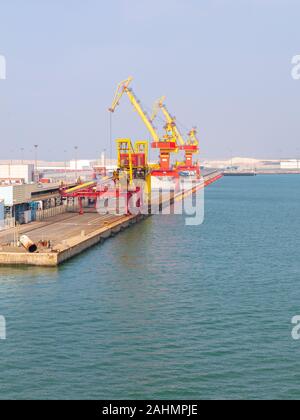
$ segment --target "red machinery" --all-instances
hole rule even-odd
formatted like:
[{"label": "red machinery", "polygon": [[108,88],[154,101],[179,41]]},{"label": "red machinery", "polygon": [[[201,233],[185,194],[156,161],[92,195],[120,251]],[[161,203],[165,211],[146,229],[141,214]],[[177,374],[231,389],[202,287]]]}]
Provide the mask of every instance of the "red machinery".
[{"label": "red machinery", "polygon": [[[125,187],[120,179],[119,174],[115,174],[114,178],[110,178],[104,183],[91,182],[79,185],[73,188],[69,189],[62,188],[60,192],[62,197],[67,199],[70,198],[78,200],[79,208],[79,214],[84,215],[84,201],[87,199],[94,201],[94,208],[98,209],[99,200],[103,200],[105,209],[113,214],[119,215],[124,214],[130,214],[130,203],[134,203],[136,208],[140,208],[142,205],[142,201],[139,194],[140,190],[138,187],[134,190],[129,190],[127,181]],[[121,205],[121,199],[125,206],[122,212],[120,211]],[[114,203],[114,208],[109,208],[109,201]]]},{"label": "red machinery", "polygon": [[152,175],[155,176],[175,176],[176,178],[176,171],[173,170],[170,163],[170,154],[176,152],[177,152],[178,148],[177,144],[173,142],[167,142],[169,141],[161,142],[153,142],[150,146],[154,149],[159,149],[160,151],[160,156],[159,169],[155,169],[152,171]]},{"label": "red machinery", "polygon": [[174,186],[175,191],[179,191],[179,179],[180,177],[178,171],[173,169],[170,161],[170,157],[171,153],[176,153],[178,150],[178,145],[173,141],[167,141],[162,142],[153,142],[150,146],[154,149],[160,149],[160,160],[158,168],[153,168],[151,172],[151,176],[159,179],[163,178],[167,178],[171,179]]},{"label": "red machinery", "polygon": [[186,144],[182,146],[179,146],[179,149],[184,151],[185,153],[185,161],[183,164],[179,163],[176,167],[177,171],[181,172],[182,171],[195,172],[198,178],[201,174],[200,164],[198,163],[194,163],[193,160],[193,156],[194,154],[199,152],[199,147],[196,145],[190,145]]},{"label": "red machinery", "polygon": [[179,148],[185,152],[185,160],[184,164],[180,164],[180,162],[177,166],[177,170],[182,171],[196,172],[197,177],[201,177],[201,171],[199,161],[196,163],[193,162],[193,155],[199,153],[199,141],[197,138],[197,130],[198,129],[194,128],[189,132],[189,140],[184,144],[179,147]]}]

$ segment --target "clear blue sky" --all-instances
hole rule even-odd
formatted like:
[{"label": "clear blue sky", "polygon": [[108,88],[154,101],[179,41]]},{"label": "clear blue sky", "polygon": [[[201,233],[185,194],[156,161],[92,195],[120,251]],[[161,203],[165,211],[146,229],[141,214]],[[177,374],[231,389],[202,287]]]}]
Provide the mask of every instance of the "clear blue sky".
[{"label": "clear blue sky", "polygon": [[[32,144],[39,143],[41,158],[61,159],[65,148],[71,158],[73,154],[73,146],[78,144],[81,157],[92,158],[104,148],[109,149],[109,115],[107,109],[111,102],[117,82],[131,75],[135,78],[133,87],[142,102],[149,108],[159,96],[166,95],[168,107],[186,128],[197,125],[204,157],[230,157],[231,151],[235,155],[271,158],[281,156],[300,155],[300,83],[291,78],[291,57],[300,53],[300,1],[294,0],[98,0],[2,0],[0,6],[0,53],[7,58],[7,81],[0,81],[0,119],[1,159],[10,157],[19,158],[21,146],[25,148],[27,157],[32,157]],[[148,134],[129,104],[125,96],[113,119],[114,136],[148,138]]]}]

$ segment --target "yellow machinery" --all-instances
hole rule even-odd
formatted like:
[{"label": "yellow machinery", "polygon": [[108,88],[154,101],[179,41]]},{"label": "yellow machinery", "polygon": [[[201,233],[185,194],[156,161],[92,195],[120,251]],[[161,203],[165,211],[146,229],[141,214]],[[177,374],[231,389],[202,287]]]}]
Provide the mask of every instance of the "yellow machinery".
[{"label": "yellow machinery", "polygon": [[86,183],[80,184],[72,188],[68,189],[66,189],[66,193],[69,194],[77,192],[84,189],[93,187],[97,184],[96,183],[95,181],[91,181]]},{"label": "yellow machinery", "polygon": [[146,179],[148,170],[148,145],[147,141],[136,141],[133,148],[133,146],[130,139],[117,139],[118,167],[119,169],[124,170],[128,173],[130,186],[133,186],[133,179]]},{"label": "yellow machinery", "polygon": [[[147,193],[149,200],[151,193],[151,176],[148,161],[149,152],[148,143],[146,140],[142,141],[143,140],[136,141],[133,145],[130,139],[126,138],[116,139],[117,144],[118,162],[118,166],[119,170],[124,170],[128,173],[130,186],[133,187],[133,180],[142,179],[146,180],[147,188]],[[146,126],[150,133],[154,141],[159,141],[159,137],[152,124],[143,110],[137,98],[129,87],[132,80],[130,76],[129,78],[119,83],[111,106],[108,110],[113,113],[119,104],[122,97],[125,93],[127,94],[131,103]]]}]

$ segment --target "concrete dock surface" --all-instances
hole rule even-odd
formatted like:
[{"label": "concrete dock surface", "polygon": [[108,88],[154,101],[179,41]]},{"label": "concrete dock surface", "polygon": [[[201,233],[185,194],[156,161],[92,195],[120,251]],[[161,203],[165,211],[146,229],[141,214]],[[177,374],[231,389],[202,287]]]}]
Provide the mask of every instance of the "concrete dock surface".
[{"label": "concrete dock surface", "polygon": [[49,266],[56,266],[82,252],[92,246],[108,238],[142,219],[144,216],[122,216],[102,215],[95,213],[87,213],[83,215],[66,213],[49,219],[45,222],[36,222],[22,231],[22,234],[26,234],[30,239],[37,242],[41,241],[46,243],[50,240],[50,246],[40,247],[36,253],[28,253],[24,248],[15,246],[9,246],[4,242],[12,238],[12,232],[2,232],[0,236],[0,265],[26,265]]},{"label": "concrete dock surface", "polygon": [[[51,247],[54,248],[65,241],[69,238],[75,237],[83,234],[87,235],[103,227],[108,224],[122,219],[122,216],[105,215],[101,215],[97,213],[85,213],[84,215],[80,215],[77,213],[64,213],[50,218],[42,222],[33,222],[27,225],[23,225],[18,228],[18,236],[26,234],[33,242],[46,241],[44,242],[50,241]],[[24,248],[9,246],[5,244],[12,244],[15,239],[15,229],[13,228],[0,233],[0,250],[8,250],[11,252],[24,252]]]}]

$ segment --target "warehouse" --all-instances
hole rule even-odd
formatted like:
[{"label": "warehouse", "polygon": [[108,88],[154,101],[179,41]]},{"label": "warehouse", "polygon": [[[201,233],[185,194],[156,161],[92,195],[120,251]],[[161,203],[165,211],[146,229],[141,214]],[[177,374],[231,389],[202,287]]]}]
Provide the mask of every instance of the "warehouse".
[{"label": "warehouse", "polygon": [[58,185],[49,186],[41,186],[37,184],[24,184],[20,185],[0,185],[0,201],[2,204],[2,211],[0,208],[0,217],[2,212],[4,214],[5,226],[9,227],[15,223],[24,224],[36,220],[37,212],[60,207],[62,203]]},{"label": "warehouse", "polygon": [[34,164],[0,164],[0,184],[28,184],[34,181]]}]

